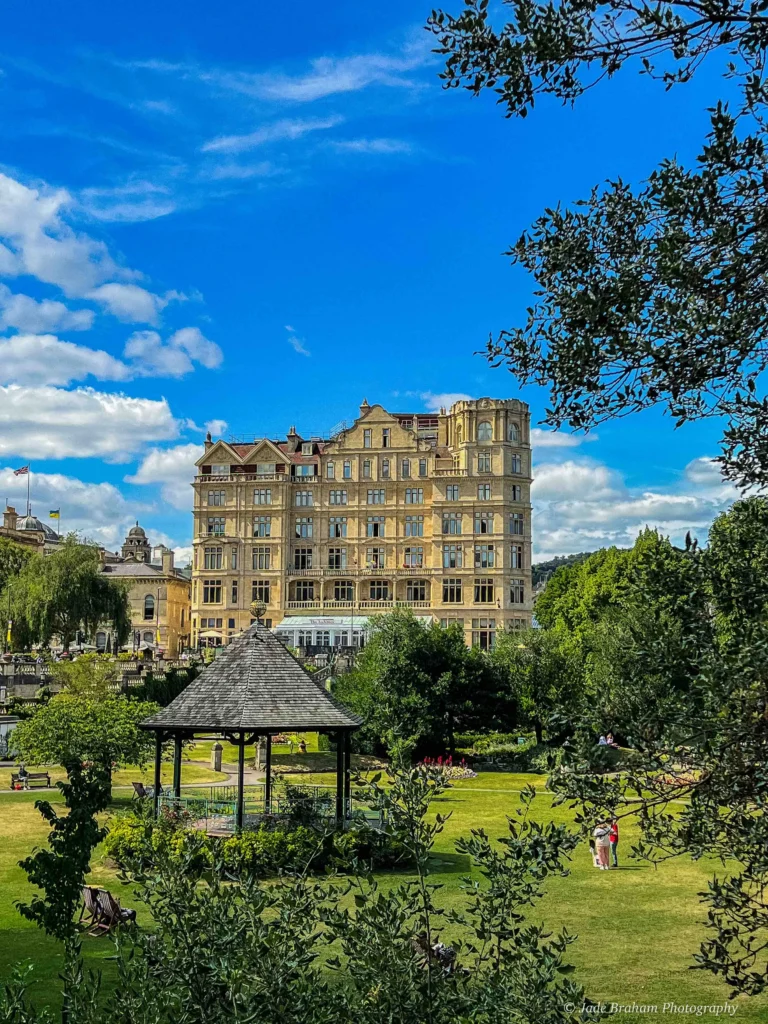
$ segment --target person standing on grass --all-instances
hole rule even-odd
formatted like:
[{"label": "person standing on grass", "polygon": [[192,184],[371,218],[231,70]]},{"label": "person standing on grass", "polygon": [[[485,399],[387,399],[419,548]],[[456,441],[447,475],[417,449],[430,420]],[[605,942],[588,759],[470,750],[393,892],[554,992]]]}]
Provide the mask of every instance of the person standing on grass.
[{"label": "person standing on grass", "polygon": [[602,870],[608,870],[609,866],[609,854],[610,840],[609,838],[610,828],[608,824],[604,822],[600,822],[596,826],[593,832],[599,862],[598,867]]},{"label": "person standing on grass", "polygon": [[619,839],[618,821],[616,817],[612,818],[609,834],[611,861],[611,867],[618,868],[617,848]]}]

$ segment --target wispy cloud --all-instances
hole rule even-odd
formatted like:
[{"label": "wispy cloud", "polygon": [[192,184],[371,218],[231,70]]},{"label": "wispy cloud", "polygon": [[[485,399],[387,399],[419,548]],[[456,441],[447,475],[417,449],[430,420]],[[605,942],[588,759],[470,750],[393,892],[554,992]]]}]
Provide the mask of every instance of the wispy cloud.
[{"label": "wispy cloud", "polygon": [[325,118],[303,119],[282,119],[262,126],[249,134],[221,136],[207,142],[200,148],[204,152],[213,152],[236,153],[247,151],[269,143],[286,140],[295,140],[310,132],[331,129],[344,121],[339,115]]},{"label": "wispy cloud", "polygon": [[297,353],[306,357],[310,357],[311,353],[305,346],[302,339],[297,336],[293,327],[287,326],[284,328],[288,333],[288,343]]},{"label": "wispy cloud", "polygon": [[379,155],[407,154],[413,152],[413,145],[405,140],[387,138],[360,138],[333,142],[331,146],[340,151],[364,154]]},{"label": "wispy cloud", "polygon": [[424,403],[427,410],[431,412],[437,412],[442,408],[449,409],[455,402],[463,400],[472,400],[472,396],[464,393],[440,393],[422,392],[417,395]]}]

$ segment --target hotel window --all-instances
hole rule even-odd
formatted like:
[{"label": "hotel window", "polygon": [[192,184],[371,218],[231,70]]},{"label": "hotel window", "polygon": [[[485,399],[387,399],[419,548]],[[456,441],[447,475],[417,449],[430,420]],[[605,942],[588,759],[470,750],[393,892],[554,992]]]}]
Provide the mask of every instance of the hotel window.
[{"label": "hotel window", "polygon": [[253,537],[269,537],[271,534],[271,516],[258,516],[254,518],[253,527]]},{"label": "hotel window", "polygon": [[254,489],[254,496],[253,500],[255,505],[271,505],[271,489]]},{"label": "hotel window", "polygon": [[459,512],[444,512],[442,519],[442,530],[443,534],[456,535],[461,535],[462,531],[462,514]]},{"label": "hotel window", "polygon": [[474,548],[474,564],[476,569],[481,568],[494,568],[494,544],[476,544]]},{"label": "hotel window", "polygon": [[517,502],[522,501],[522,489],[521,485],[513,484],[511,488],[511,500]]},{"label": "hotel window", "polygon": [[511,457],[511,472],[517,474],[522,474],[522,457],[518,454],[513,454]]},{"label": "hotel window", "polygon": [[407,488],[405,494],[405,504],[423,504],[423,488]]},{"label": "hotel window", "polygon": [[203,604],[217,604],[221,603],[222,597],[222,581],[219,579],[211,579],[207,580],[203,580]]},{"label": "hotel window", "polygon": [[385,489],[369,489],[367,492],[367,504],[372,505],[385,503]]},{"label": "hotel window", "polygon": [[238,568],[238,547],[232,547],[230,554],[230,568],[234,570]]},{"label": "hotel window", "polygon": [[313,601],[315,598],[315,585],[313,581],[298,581],[295,585],[295,600],[300,601]]},{"label": "hotel window", "polygon": [[373,538],[378,537],[383,537],[385,534],[385,517],[381,516],[367,516],[366,533],[367,537]]},{"label": "hotel window", "polygon": [[427,459],[419,459],[419,477],[427,477]]},{"label": "hotel window", "polygon": [[510,581],[510,604],[523,604],[525,599],[524,594],[524,579],[520,578],[512,578]]},{"label": "hotel window", "polygon": [[223,566],[223,549],[220,545],[215,547],[206,547],[204,550],[204,569],[221,569]]},{"label": "hotel window", "polygon": [[363,433],[364,447],[368,449],[372,447],[372,431],[370,428],[366,428]]},{"label": "hotel window", "polygon": [[477,440],[481,442],[491,441],[493,436],[492,426],[490,421],[479,421],[477,428]]},{"label": "hotel window", "polygon": [[474,582],[474,599],[475,603],[492,603],[494,600],[494,583],[493,579],[487,578],[476,578]]},{"label": "hotel window", "polygon": [[407,479],[411,477],[410,460],[408,459],[403,459],[401,463],[401,476],[403,479]]},{"label": "hotel window", "polygon": [[461,545],[451,544],[445,544],[443,547],[443,568],[462,568],[463,554],[463,549]]},{"label": "hotel window", "polygon": [[298,647],[308,647],[312,646],[312,630],[298,630]]},{"label": "hotel window", "polygon": [[224,506],[226,503],[226,492],[222,490],[208,490],[208,506]]},{"label": "hotel window", "polygon": [[224,536],[225,532],[225,518],[216,516],[207,518],[207,531],[208,535],[217,536]]},{"label": "hotel window", "polygon": [[258,546],[253,548],[252,553],[252,568],[255,570],[269,570],[271,566],[271,549],[267,546]]},{"label": "hotel window", "polygon": [[334,600],[341,601],[354,601],[354,586],[352,582],[342,580],[334,582]]},{"label": "hotel window", "polygon": [[446,501],[459,501],[459,485],[448,485],[446,488]]},{"label": "hotel window", "polygon": [[409,568],[423,567],[423,547],[406,547],[404,550],[404,567]]},{"label": "hotel window", "polygon": [[426,601],[426,581],[422,580],[408,580],[406,584],[406,601]]},{"label": "hotel window", "polygon": [[491,472],[491,453],[486,451],[478,453],[477,460],[477,469],[479,473],[487,472]]},{"label": "hotel window", "polygon": [[494,513],[485,511],[476,511],[474,521],[474,532],[477,534],[492,534],[494,531]]},{"label": "hotel window", "polygon": [[491,484],[479,484],[477,490],[477,496],[478,500],[482,501],[491,499]]},{"label": "hotel window", "polygon": [[266,604],[270,604],[270,581],[264,580],[254,580],[252,583],[252,589],[251,598],[252,602],[258,602]]},{"label": "hotel window", "polygon": [[347,538],[347,521],[346,517],[331,517],[329,520],[329,538]]},{"label": "hotel window", "polygon": [[313,446],[312,442],[302,442],[302,456],[311,456],[313,453]]},{"label": "hotel window", "polygon": [[510,516],[510,533],[514,535],[524,535],[524,515],[521,513],[512,513]]},{"label": "hotel window", "polygon": [[294,569],[312,569],[312,557],[313,549],[310,547],[303,547],[294,549]]},{"label": "hotel window", "polygon": [[369,599],[375,601],[389,600],[389,583],[386,581],[376,580],[369,583]]},{"label": "hotel window", "polygon": [[381,475],[382,479],[390,479],[390,461],[388,458],[382,460],[381,465]]},{"label": "hotel window", "polygon": [[363,479],[370,479],[371,475],[371,460],[366,458],[363,462]]},{"label": "hotel window", "polygon": [[214,476],[228,476],[230,473],[230,464],[213,464],[211,467],[211,474]]},{"label": "hotel window", "polygon": [[329,505],[347,505],[347,491],[344,489],[337,489],[329,491]]},{"label": "hotel window", "polygon": [[326,475],[327,479],[331,480],[335,479],[335,462],[331,461],[326,464]]},{"label": "hotel window", "polygon": [[405,520],[405,537],[411,536],[422,537],[424,534],[424,519],[423,515],[406,515]]},{"label": "hotel window", "polygon": [[511,544],[511,556],[510,567],[517,569],[523,568],[523,544]]},{"label": "hotel window", "polygon": [[508,437],[509,441],[516,443],[520,441],[520,431],[519,426],[515,423],[510,423],[508,430]]},{"label": "hotel window", "polygon": [[443,580],[443,603],[462,603],[462,580],[459,578],[447,578]]},{"label": "hotel window", "polygon": [[386,448],[390,447],[390,428],[383,428],[382,433],[382,447]]},{"label": "hotel window", "polygon": [[372,547],[366,549],[366,568],[372,569],[376,568],[380,569],[385,567],[385,549],[382,547]]},{"label": "hotel window", "polygon": [[495,645],[496,633],[496,620],[493,618],[472,618],[472,645],[484,650],[492,649]]},{"label": "hotel window", "polygon": [[313,505],[313,491],[297,491],[295,495],[295,505],[298,507],[305,507]]},{"label": "hotel window", "polygon": [[343,463],[343,479],[351,479],[352,474],[351,471],[351,461],[346,459]]},{"label": "hotel window", "polygon": [[153,620],[155,613],[155,598],[151,594],[145,596],[144,603],[144,620]]},{"label": "hotel window", "polygon": [[238,580],[233,580],[231,584],[231,604],[236,605],[238,600]]},{"label": "hotel window", "polygon": [[[233,618],[229,618],[228,621],[228,629],[233,630],[235,629],[235,624],[236,620]],[[182,624],[183,626],[183,621]]]},{"label": "hotel window", "polygon": [[276,463],[256,463],[256,475],[274,475],[276,471]]},{"label": "hotel window", "polygon": [[295,538],[311,538],[313,535],[313,521],[312,517],[298,517],[295,522]]},{"label": "hotel window", "polygon": [[346,548],[329,548],[328,555],[328,567],[334,569],[345,569],[347,565],[347,552]]}]

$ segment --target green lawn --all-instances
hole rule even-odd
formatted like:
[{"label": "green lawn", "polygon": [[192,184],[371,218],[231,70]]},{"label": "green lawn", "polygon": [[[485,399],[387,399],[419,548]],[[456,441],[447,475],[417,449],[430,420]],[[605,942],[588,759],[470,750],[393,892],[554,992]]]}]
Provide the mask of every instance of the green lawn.
[{"label": "green lawn", "polygon": [[[688,970],[692,955],[706,932],[700,923],[704,915],[696,895],[719,865],[681,860],[656,868],[623,860],[619,871],[600,872],[592,868],[586,846],[575,853],[569,877],[550,880],[544,901],[537,911],[552,929],[564,926],[580,937],[569,953],[578,970],[578,978],[593,998],[623,1003],[658,1004],[722,1004],[727,993],[723,985],[706,973]],[[20,918],[12,904],[30,892],[16,862],[46,837],[34,805],[35,794],[0,794],[0,826],[4,840],[0,853],[0,981],[6,976],[12,963],[27,956],[38,965],[35,997],[47,1002],[56,990],[56,974],[60,964],[56,945]],[[515,813],[518,790],[531,780],[541,786],[541,777],[486,772],[474,780],[460,781],[438,801],[440,812],[453,812],[437,845],[434,860],[434,880],[444,885],[438,897],[445,906],[458,902],[460,880],[469,868],[465,860],[454,853],[454,840],[473,827],[483,827],[493,837],[505,833],[506,815]],[[748,1024],[768,1021],[768,999],[738,999],[734,1020]],[[108,983],[113,966],[105,961],[112,949],[104,940],[85,939],[88,959],[99,961]],[[536,816],[566,820],[569,813],[566,808],[551,808],[551,797],[543,791],[534,804]],[[121,891],[113,872],[96,858],[93,880]],[[610,1019],[625,1024],[671,1017],[670,1014],[617,1014]],[[627,852],[633,838],[629,829],[622,830],[620,854]],[[696,1014],[674,1014],[673,1020],[688,1022],[703,1019]],[[117,794],[116,804],[128,807],[130,797]],[[332,775],[316,775],[312,781],[332,783]],[[381,875],[384,885],[393,884],[398,876]],[[123,901],[131,906],[130,893],[121,892]],[[185,766],[185,779],[193,767]]]}]

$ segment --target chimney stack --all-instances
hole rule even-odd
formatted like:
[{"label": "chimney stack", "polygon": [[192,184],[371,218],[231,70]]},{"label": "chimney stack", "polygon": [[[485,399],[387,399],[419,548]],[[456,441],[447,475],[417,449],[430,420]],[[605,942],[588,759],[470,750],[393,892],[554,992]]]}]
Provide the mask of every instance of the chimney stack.
[{"label": "chimney stack", "polygon": [[205,439],[205,451],[208,451],[213,445],[211,431],[207,431]]},{"label": "chimney stack", "polygon": [[171,575],[174,568],[174,554],[172,550],[168,549],[164,549],[162,553],[162,570],[164,575]]},{"label": "chimney stack", "polygon": [[15,508],[11,506],[7,506],[3,515],[3,524],[4,528],[15,531],[17,527],[17,521],[18,517]]}]

